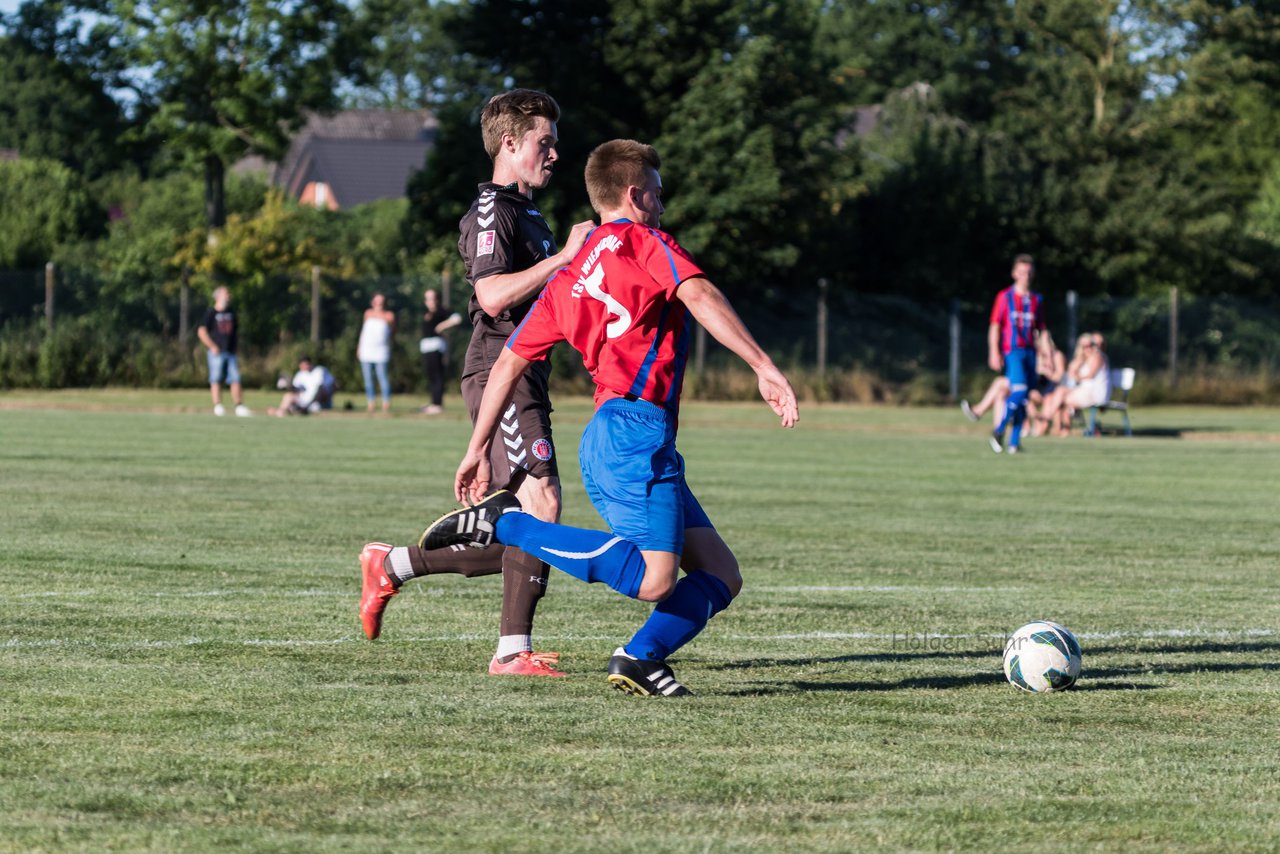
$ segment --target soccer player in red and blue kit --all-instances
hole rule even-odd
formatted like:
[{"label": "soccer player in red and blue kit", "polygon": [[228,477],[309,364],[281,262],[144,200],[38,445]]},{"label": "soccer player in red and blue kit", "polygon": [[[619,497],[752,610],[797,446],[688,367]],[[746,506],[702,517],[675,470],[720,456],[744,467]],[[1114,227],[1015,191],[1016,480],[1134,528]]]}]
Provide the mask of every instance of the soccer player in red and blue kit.
[{"label": "soccer player in red and blue kit", "polygon": [[[746,361],[757,375],[760,393],[787,428],[798,422],[797,400],[789,382],[757,344],[726,299],[672,237],[657,229],[662,214],[660,160],[652,146],[629,140],[614,140],[595,148],[588,161],[585,180],[592,205],[602,220],[572,262],[553,277],[492,368],[469,446],[456,474],[455,493],[459,500],[480,502],[442,517],[424,532],[422,546],[429,549],[462,543],[483,547],[495,541],[514,546],[583,581],[604,583],[628,597],[659,603],[641,629],[610,658],[608,682],[625,692],[649,696],[677,696],[691,693],[678,682],[665,660],[701,631],[711,617],[729,605],[743,584],[737,561],[686,484],[683,458],[674,448],[680,393],[687,353],[689,313],[717,340]],[[501,490],[481,500],[491,481],[489,446],[516,379],[532,361],[543,360],[559,341],[568,341],[581,355],[596,384],[596,412],[583,433],[578,456],[587,493],[611,530],[603,532],[548,523],[522,511],[515,497]]]},{"label": "soccer player in red and blue kit", "polygon": [[1008,447],[1009,454],[1018,453],[1026,412],[1027,396],[1036,378],[1036,344],[1038,337],[1045,329],[1042,295],[1029,290],[1034,273],[1034,263],[1031,255],[1021,254],[1015,258],[1012,270],[1013,284],[998,293],[993,304],[988,334],[989,365],[993,371],[1003,371],[1010,384],[1003,417],[989,440],[993,451],[1000,454],[1004,449],[1003,442],[1006,429],[1012,424]]}]

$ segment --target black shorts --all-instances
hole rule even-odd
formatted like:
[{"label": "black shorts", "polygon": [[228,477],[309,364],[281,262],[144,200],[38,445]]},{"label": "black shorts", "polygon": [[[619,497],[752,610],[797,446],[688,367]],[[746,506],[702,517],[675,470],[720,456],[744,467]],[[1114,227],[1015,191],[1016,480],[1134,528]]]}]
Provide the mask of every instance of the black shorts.
[{"label": "black shorts", "polygon": [[[517,383],[512,401],[502,416],[491,449],[490,460],[493,471],[491,489],[507,488],[523,472],[540,479],[558,476],[558,465],[554,448],[550,416],[551,406],[545,383],[530,382],[527,371]],[[488,375],[486,371],[463,378],[461,392],[473,422],[477,416]]]}]

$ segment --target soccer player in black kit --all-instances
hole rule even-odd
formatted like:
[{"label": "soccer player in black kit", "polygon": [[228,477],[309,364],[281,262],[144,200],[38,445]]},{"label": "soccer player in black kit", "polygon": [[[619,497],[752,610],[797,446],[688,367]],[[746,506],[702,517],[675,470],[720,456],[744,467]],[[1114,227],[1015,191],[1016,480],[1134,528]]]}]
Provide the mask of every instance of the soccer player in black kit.
[{"label": "soccer player in black kit", "polygon": [[[484,145],[494,164],[492,180],[479,186],[478,196],[460,222],[459,250],[474,291],[467,310],[474,327],[463,366],[462,393],[474,422],[488,374],[509,336],[526,314],[548,279],[576,255],[594,224],[588,221],[574,225],[562,250],[533,201],[532,192],[549,184],[557,157],[559,106],[548,94],[519,88],[493,97],[482,111],[481,124]],[[533,615],[546,587],[548,566],[517,549],[495,545],[478,551],[464,546],[435,550],[368,543],[361,554],[363,586],[360,613],[365,635],[376,639],[387,602],[405,581],[425,574],[454,573],[474,577],[503,572],[503,601],[499,644],[488,670],[493,675],[564,676],[554,666],[558,654],[533,652],[531,638]],[[547,365],[534,364],[522,377],[512,404],[501,419],[503,442],[493,444],[494,487],[514,491],[524,508],[544,521],[558,521],[561,507],[558,470],[551,428]]]}]

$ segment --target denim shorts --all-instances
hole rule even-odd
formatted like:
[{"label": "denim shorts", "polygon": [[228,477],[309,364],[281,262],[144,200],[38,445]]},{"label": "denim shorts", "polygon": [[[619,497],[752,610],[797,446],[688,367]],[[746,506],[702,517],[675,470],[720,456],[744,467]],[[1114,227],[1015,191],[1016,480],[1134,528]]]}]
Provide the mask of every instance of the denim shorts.
[{"label": "denim shorts", "polygon": [[239,384],[241,381],[236,354],[223,351],[216,354],[208,352],[207,361],[209,376],[209,381],[211,385],[223,383],[230,384]]}]

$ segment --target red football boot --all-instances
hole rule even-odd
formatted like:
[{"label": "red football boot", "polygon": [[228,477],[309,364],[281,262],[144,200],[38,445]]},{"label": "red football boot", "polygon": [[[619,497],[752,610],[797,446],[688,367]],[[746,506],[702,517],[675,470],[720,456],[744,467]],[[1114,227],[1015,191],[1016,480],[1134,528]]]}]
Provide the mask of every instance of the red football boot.
[{"label": "red football boot", "polygon": [[505,675],[559,677],[565,677],[569,674],[557,670],[550,666],[545,659],[547,654],[538,654],[527,652],[520,652],[508,662],[504,663],[500,662],[496,656],[492,659],[489,668],[489,675]]},{"label": "red football boot", "polygon": [[369,639],[376,639],[380,633],[382,616],[389,600],[399,592],[383,567],[384,560],[393,547],[389,544],[373,542],[365,545],[360,555],[362,578],[362,594],[360,606],[360,618],[364,632]]}]

